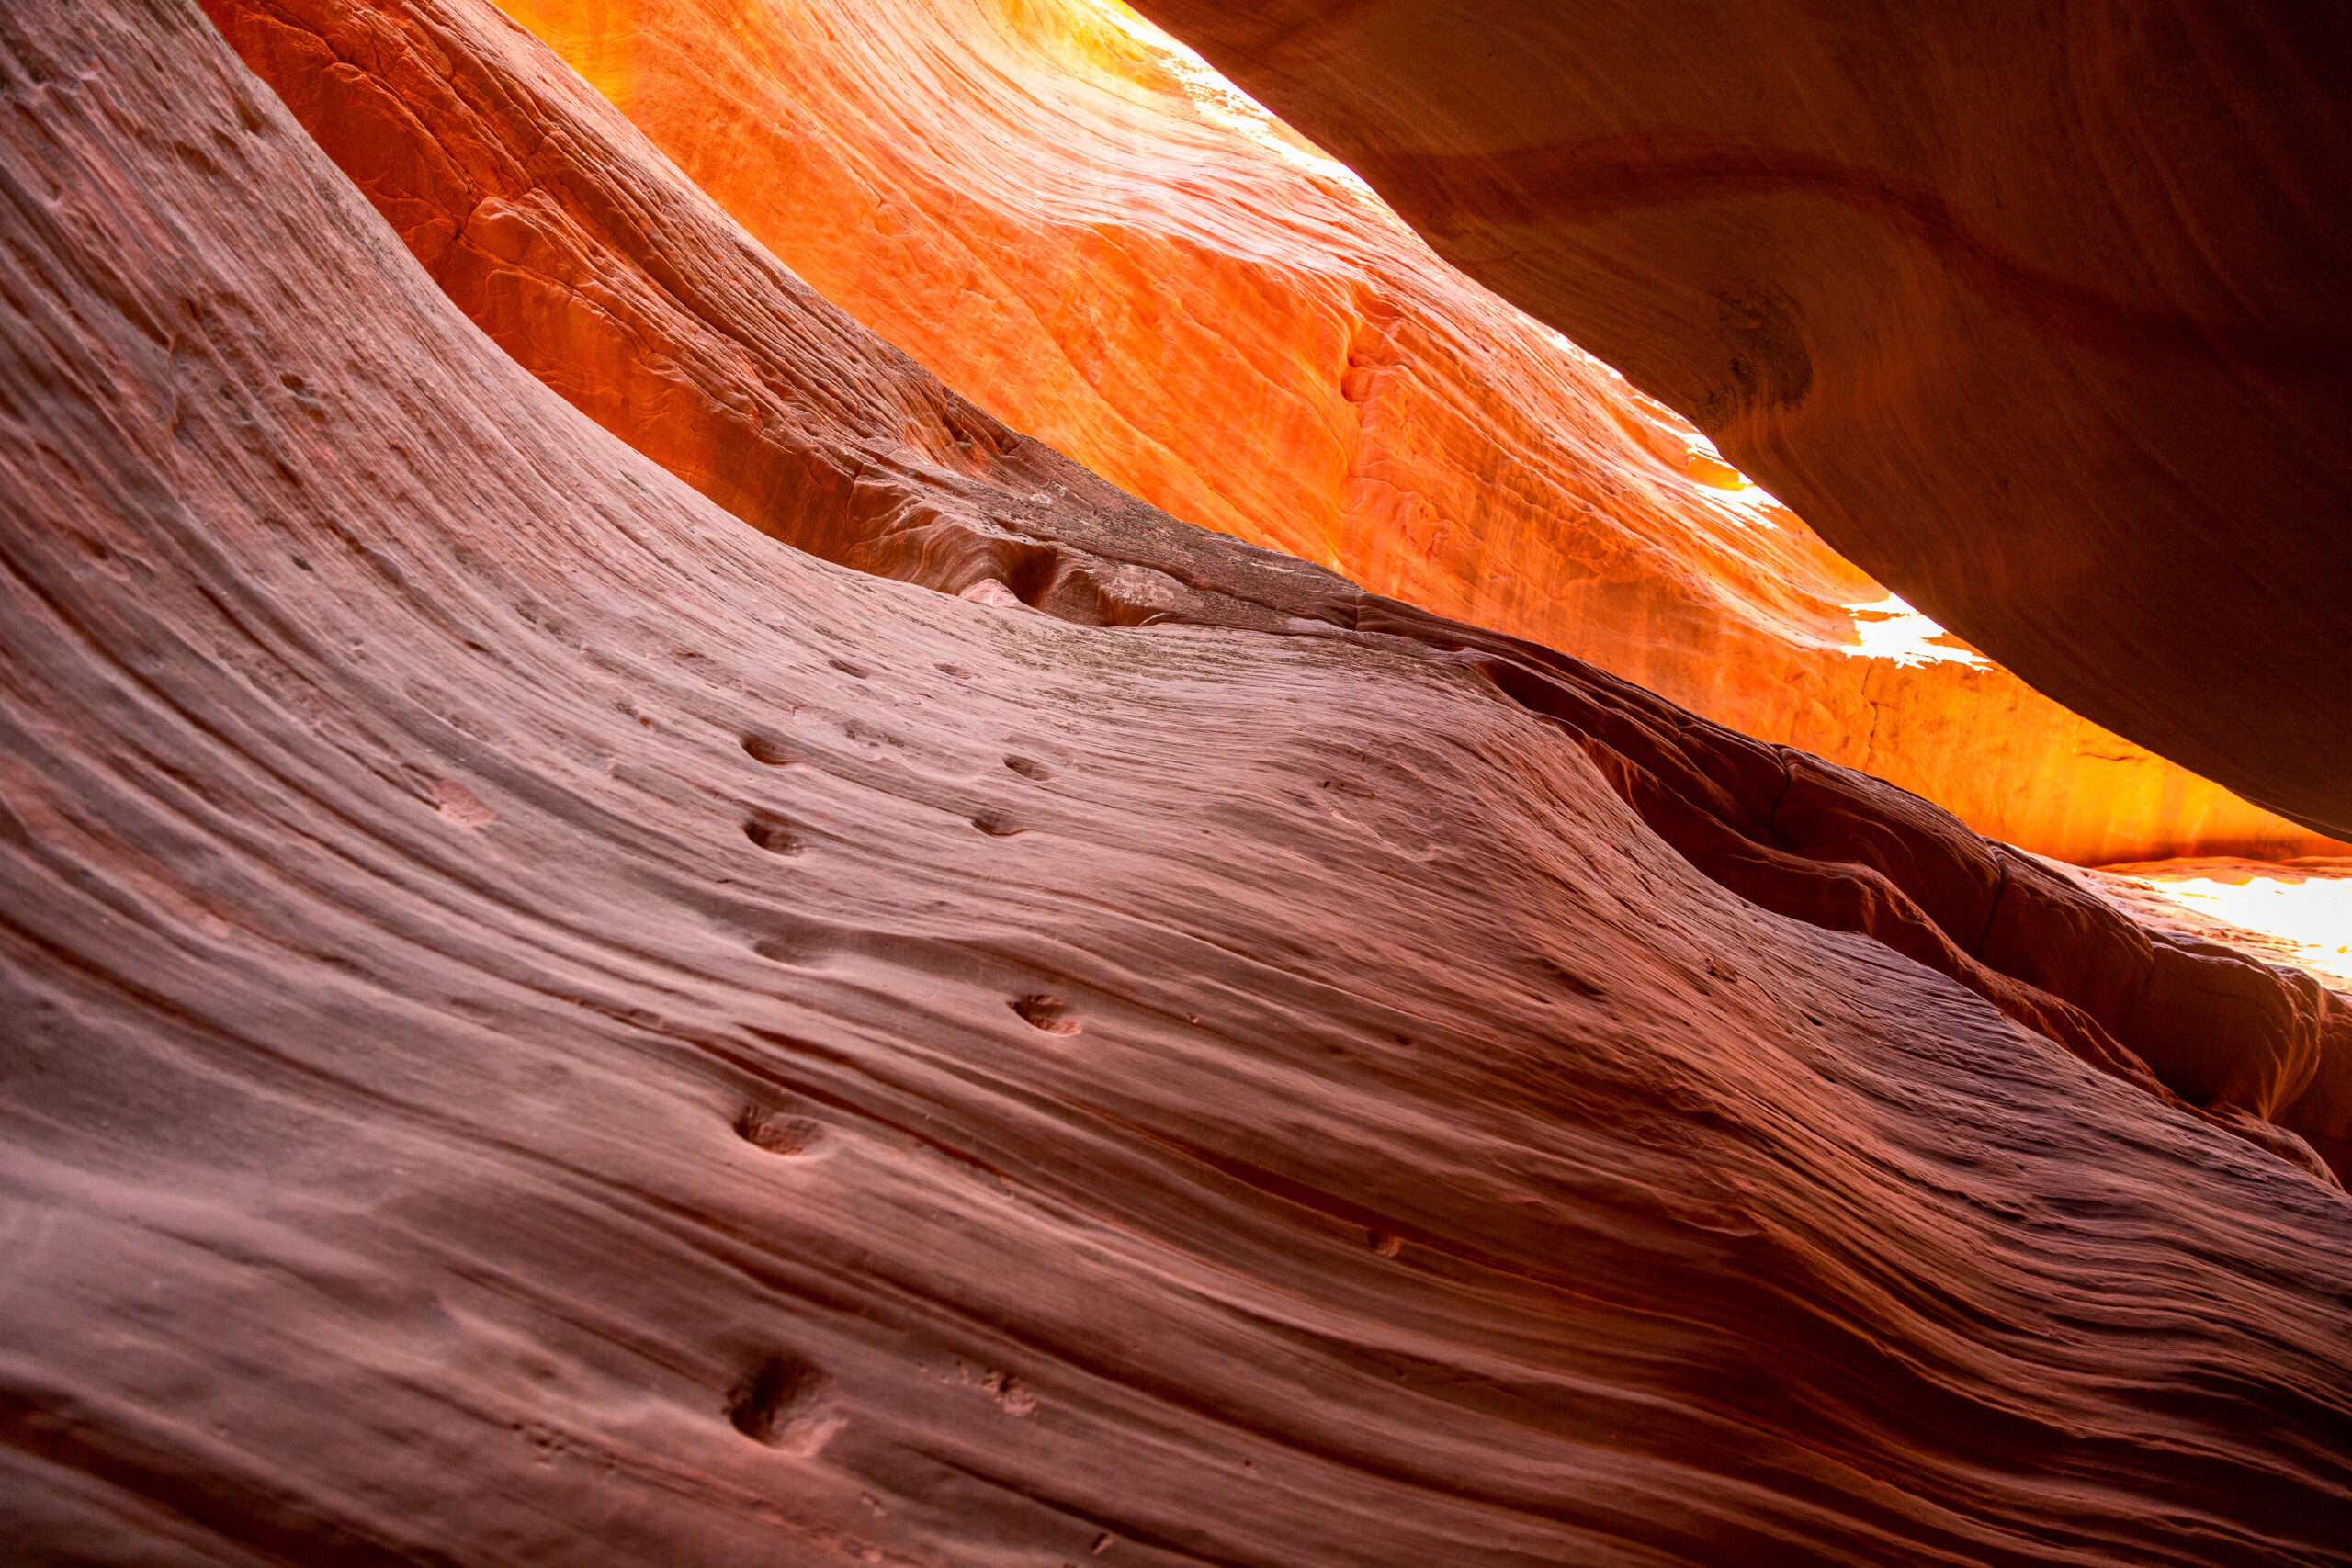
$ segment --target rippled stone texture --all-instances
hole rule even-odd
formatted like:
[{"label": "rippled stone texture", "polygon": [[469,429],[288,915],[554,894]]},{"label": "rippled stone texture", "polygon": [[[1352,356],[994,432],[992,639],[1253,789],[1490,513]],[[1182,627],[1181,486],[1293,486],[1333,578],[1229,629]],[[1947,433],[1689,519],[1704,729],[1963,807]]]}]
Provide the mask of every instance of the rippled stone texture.
[{"label": "rippled stone texture", "polygon": [[[1683,857],[1753,863],[1796,889],[1866,888],[1872,919],[1963,920],[1981,840],[1852,774],[1736,737],[1565,658],[1421,613],[1099,494],[1081,530],[1162,562],[1170,610],[1153,626],[1091,626],[1148,569],[997,523],[1040,574],[975,601],[830,566],[755,533],[570,406],[481,334],[190,4],[56,1],[0,14],[0,1498],[13,1551],[30,1562],[2341,1562],[2352,1256],[2344,1194],[2064,1050],[1886,944],[1747,903]],[[592,172],[614,210],[676,222],[678,299],[716,266],[653,155],[479,7],[455,3],[354,23],[417,103],[445,85],[485,127]],[[831,333],[836,411],[963,407],[820,302],[776,284],[775,319]],[[922,457],[918,432],[885,479],[934,505],[938,537],[979,537],[990,479]],[[2006,867],[1991,916],[2071,906]],[[1962,967],[2020,1016],[2050,1005]]]},{"label": "rippled stone texture", "polygon": [[[815,287],[996,413],[1175,514],[1322,563],[1377,591],[1575,652],[1731,726],[1812,750],[1925,794],[1992,835],[2081,864],[2214,852],[2277,858],[2339,848],[2070,713],[1965,651],[1915,637],[1890,647],[1887,592],[1826,548],[1794,515],[1739,482],[1688,424],[1443,263],[1358,183],[1118,6],[1096,0],[879,0],[854,7],[782,0],[510,0],[506,7],[582,72],[754,235]],[[513,321],[469,307],[503,343],[614,428],[611,382],[589,380],[567,331],[532,351]]]},{"label": "rippled stone texture", "polygon": [[[596,355],[729,419],[749,388],[869,387],[874,400],[785,399],[762,423],[771,485],[823,500],[853,460],[854,483],[786,536],[815,537],[836,558],[1001,607],[1035,606],[1086,625],[1143,625],[1183,621],[1276,631],[1371,630],[1468,652],[1500,692],[1567,728],[1643,818],[1708,874],[1770,908],[1834,929],[1865,931],[1976,991],[2027,1026],[2170,1101],[2177,1089],[2233,1129],[2324,1177],[2352,1126],[2352,1010],[2301,974],[2272,974],[2227,952],[2151,938],[2100,900],[1885,783],[1722,729],[1557,652],[1380,600],[1329,574],[1173,523],[1033,441],[1012,435],[797,285],[547,52],[492,22],[479,3],[382,5],[368,0],[209,0],[217,19],[406,233],[475,233],[497,212],[499,260],[440,262],[444,288],[563,385],[560,335],[504,305],[515,296],[566,307],[579,280],[593,278],[608,341],[626,321],[626,352]],[[452,153],[492,181],[420,200],[417,181],[387,181],[379,171],[448,162]],[[672,430],[637,412],[620,399],[621,428],[662,453]],[[963,460],[964,476],[937,467],[943,451]],[[893,449],[874,436],[895,426],[907,436]],[[354,135],[351,106],[373,108]]]},{"label": "rippled stone texture", "polygon": [[2352,449],[2351,130],[2342,83],[2352,63],[2352,10],[2290,4],[1853,5],[1847,0],[1679,0],[1634,7],[1408,0],[1147,1],[1140,6],[1367,178],[1453,262],[1588,346],[1710,432],[1724,453],[1902,596],[2068,706],[2320,830],[2352,836],[2352,535],[2341,476]]}]

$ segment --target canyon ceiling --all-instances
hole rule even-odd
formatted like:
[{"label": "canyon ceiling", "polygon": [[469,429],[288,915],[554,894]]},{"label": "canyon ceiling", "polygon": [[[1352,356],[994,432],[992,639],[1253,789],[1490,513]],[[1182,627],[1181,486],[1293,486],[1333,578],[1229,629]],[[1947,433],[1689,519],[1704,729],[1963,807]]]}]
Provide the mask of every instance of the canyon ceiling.
[{"label": "canyon ceiling", "polygon": [[1452,262],[1588,347],[1688,417],[1851,558],[2056,699],[2201,773],[2339,839],[2352,830],[2352,521],[2340,476],[2352,454],[2352,13],[2342,6],[2171,0],[1911,6],[1890,0],[1463,5],[1451,0],[1276,0],[1247,6],[1149,0],[1140,6],[1364,177]]},{"label": "canyon ceiling", "polygon": [[[1068,90],[1098,106],[1140,58],[1095,8],[886,6],[843,21],[835,73],[770,74],[740,114],[642,72],[722,12],[648,6],[627,53],[559,7],[438,0],[32,0],[0,23],[0,1526],[36,1563],[2303,1563],[2352,1562],[2352,1002],[2303,973],[2141,923],[2083,878],[1871,774],[1702,715],[1541,636],[1547,593],[1488,586],[1492,562],[1614,548],[1636,565],[1556,579],[1651,673],[1779,724],[1870,706],[1830,612],[1883,591],[1712,460],[1672,415],[1446,273],[1316,163],[1347,222],[1253,270],[1229,259],[1281,223],[1098,228],[1091,255],[1045,251],[1052,224],[963,213],[1073,299],[1115,253],[1169,261],[1099,292],[1121,311],[1229,290],[1220,328],[1170,342],[1260,345],[1262,397],[1177,361],[1041,376],[1064,329],[949,331],[917,361],[786,265],[787,208],[744,142],[794,80],[834,112],[814,163],[881,169],[878,73],[1075,39],[1117,67]],[[1962,732],[1909,753],[1949,777],[2007,709],[2055,737],[2072,718],[1976,662],[1896,695]],[[902,119],[902,234],[949,232],[940,147]],[[2303,721],[2235,714],[2270,739],[2223,777],[2324,827],[2269,761]],[[2085,599],[2080,656],[2126,686],[2132,626]],[[2117,808],[2261,831],[2180,782]],[[853,243],[867,211],[844,196],[832,270],[931,288]],[[1471,495],[1527,454],[1517,501],[1383,510],[1368,494]],[[1363,395],[1404,387],[1389,446],[1366,446]],[[710,80],[775,36],[711,26]],[[1216,164],[1196,219],[1272,177]],[[1136,94],[1137,141],[1166,164],[1164,96]],[[1026,400],[1090,466],[991,413]],[[1380,531],[1444,515],[1455,540],[1400,550]],[[1510,543],[1566,497],[1607,516]],[[860,44],[962,27],[970,53]],[[2290,660],[2267,713],[2328,694]],[[1272,373],[1285,320],[1306,325],[1295,381]],[[934,371],[959,352],[1001,367],[962,390]],[[2021,381],[2014,400],[2061,423],[2077,405]],[[2148,571],[2185,570],[2148,511]],[[1776,673],[1710,681],[1709,648]],[[1010,260],[957,295],[1012,299]],[[733,153],[694,170],[682,122]],[[1317,491],[1306,429],[1338,429]]]}]

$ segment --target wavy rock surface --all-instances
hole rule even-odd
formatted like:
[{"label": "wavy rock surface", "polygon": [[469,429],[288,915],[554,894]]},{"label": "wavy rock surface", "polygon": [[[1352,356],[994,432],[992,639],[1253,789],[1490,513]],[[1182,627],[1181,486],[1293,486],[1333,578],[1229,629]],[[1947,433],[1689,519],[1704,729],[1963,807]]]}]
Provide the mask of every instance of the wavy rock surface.
[{"label": "wavy rock surface", "polygon": [[[1326,565],[1376,591],[1579,654],[1732,727],[1806,748],[1928,795],[1990,835],[2082,864],[2213,852],[2273,858],[2342,849],[2081,718],[1958,649],[1914,637],[1888,654],[1886,592],[1832,553],[1792,513],[1739,482],[1683,422],[1447,265],[1358,183],[1115,6],[1091,0],[882,0],[851,9],[789,0],[514,0],[506,6],[598,86],[761,242],[815,287],[995,413],[1175,514]],[[464,276],[492,264],[418,232],[419,254],[503,344],[607,424],[746,516],[759,515],[639,430],[660,400],[616,401],[626,378],[584,369],[568,321],[484,310]]]},{"label": "wavy rock surface", "polygon": [[1683,0],[1644,7],[1305,0],[1246,6],[1152,0],[1140,6],[1363,175],[1451,261],[1606,358],[1710,433],[1725,454],[1902,596],[2068,706],[2317,829],[2352,837],[2352,537],[2340,473],[2352,448],[2351,124],[2341,84],[2352,62],[2352,12],[2285,4],[1858,6],[1843,0]]},{"label": "wavy rock surface", "polygon": [[[1085,526],[1173,570],[1168,619],[1098,626],[842,570],[756,534],[562,400],[477,331],[191,4],[52,4],[0,15],[0,1001],[12,1023],[0,1061],[0,1509],[28,1562],[2341,1562],[2352,1258],[2343,1194],[2007,1020],[2052,1004],[1742,900],[1695,866],[1745,857],[1766,885],[1866,890],[1871,918],[1965,919],[1973,834],[1857,775],[1744,740],[1565,658],[1432,617],[1105,497]],[[617,212],[687,213],[655,158],[474,6],[343,14],[420,103],[440,89],[584,170]],[[881,410],[962,405],[819,302],[775,283],[774,318],[834,333],[831,415],[789,398],[810,446]],[[1100,616],[1146,569],[1003,522],[1046,609]],[[987,479],[923,459],[910,438],[888,480],[933,502],[942,539],[985,538]],[[2016,912],[2077,908],[2007,866],[1980,947]],[[2239,964],[2236,996],[2288,996],[2277,972]]]},{"label": "wavy rock surface", "polygon": [[[763,411],[759,489],[831,500],[794,531],[851,563],[1007,607],[1028,604],[1089,625],[1192,621],[1266,630],[1371,629],[1470,652],[1503,693],[1569,728],[1646,821],[1710,875],[1770,908],[1833,928],[1866,931],[1979,992],[2022,1023],[2163,1097],[2179,1089],[2237,1131],[2326,1176],[2321,1157],[2278,1126],[2317,1138],[2332,1158],[2351,1128],[2352,1012],[2301,974],[2272,975],[2225,952],[2154,940],[2074,886],[1884,783],[1724,730],[1552,650],[1436,618],[1266,552],[1223,544],[1144,508],[1039,445],[1010,434],[795,284],[562,65],[473,7],[367,0],[211,0],[214,16],[419,252],[435,258],[452,299],[544,360],[567,337],[577,358],[636,375],[619,423],[656,452],[673,450],[673,426],[631,413],[641,406],[736,410],[752,388],[774,393],[854,370],[879,393],[872,409],[793,393]],[[920,446],[883,452],[876,427],[953,449],[981,475],[977,484],[925,464]],[[604,336],[548,330],[546,316],[577,328],[583,295]],[[438,188],[403,170],[482,170]],[[805,474],[775,454],[823,458]],[[416,238],[458,235],[441,252]],[[1009,496],[1008,479],[1047,488]],[[545,379],[564,385],[560,355]]]}]

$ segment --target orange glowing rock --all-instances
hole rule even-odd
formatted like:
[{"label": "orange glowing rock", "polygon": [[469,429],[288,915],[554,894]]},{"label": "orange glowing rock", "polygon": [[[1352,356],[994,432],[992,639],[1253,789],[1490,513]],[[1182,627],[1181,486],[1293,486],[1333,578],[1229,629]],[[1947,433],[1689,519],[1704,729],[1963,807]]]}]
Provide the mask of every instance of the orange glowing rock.
[{"label": "orange glowing rock", "polygon": [[[765,530],[836,560],[1001,609],[1028,608],[1092,626],[1191,623],[1288,635],[1374,634],[1469,655],[1494,690],[1565,728],[1645,822],[1709,876],[1778,914],[1871,937],[1960,983],[2086,1061],[2176,1105],[2183,1095],[2239,1134],[2318,1173],[2352,1131],[2352,1082],[2320,1066],[2352,1062],[2352,1013],[2296,977],[2159,943],[2104,905],[1883,781],[1723,729],[1555,650],[1433,615],[1306,564],[1168,518],[984,413],[806,288],[535,39],[492,23],[483,0],[208,0],[225,33],[401,232],[453,302],[548,386]],[[806,835],[785,820],[755,814],[745,833],[765,850],[798,854]],[[1898,649],[1922,641],[1900,606],[1876,611],[1871,634]],[[789,764],[793,749],[765,734],[745,741],[757,760]],[[1017,835],[1019,824],[982,812],[973,828]]]},{"label": "orange glowing rock", "polygon": [[1137,6],[1355,169],[1446,256],[1690,416],[1844,553],[2052,697],[2319,831],[2352,839],[2352,518],[2342,477],[2352,450],[2352,125],[2343,84],[2352,62],[2352,10],[2299,0],[2223,4],[1977,1],[1871,7],[1842,0],[1658,0],[1622,6],[1529,0],[1140,0]]},{"label": "orange glowing rock", "polygon": [[1114,0],[886,0],[848,9],[800,0],[505,0],[505,9],[552,45],[792,269],[992,412],[1175,514],[1331,567],[1371,589],[1577,653],[1724,723],[1867,770],[1946,805],[1984,833],[2082,864],[2220,852],[2271,859],[2338,848],[2064,709],[1946,637],[1885,637],[1889,594],[1741,476],[1679,416],[1442,262],[1360,182]]}]

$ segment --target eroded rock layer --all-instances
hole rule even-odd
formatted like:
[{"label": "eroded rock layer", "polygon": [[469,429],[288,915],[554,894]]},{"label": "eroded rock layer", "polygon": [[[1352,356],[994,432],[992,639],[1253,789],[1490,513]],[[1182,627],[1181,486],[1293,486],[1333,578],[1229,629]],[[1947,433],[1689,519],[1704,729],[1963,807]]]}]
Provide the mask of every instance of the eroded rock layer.
[{"label": "eroded rock layer", "polygon": [[[454,299],[506,332],[561,387],[564,343],[637,378],[616,421],[657,451],[674,449],[674,426],[637,408],[717,410],[725,433],[750,388],[770,391],[752,479],[819,504],[815,514],[765,513],[834,558],[1005,604],[1033,604],[1084,624],[1146,625],[1176,619],[1290,631],[1299,617],[1487,653],[1480,664],[1506,694],[1571,728],[1621,793],[1699,867],[1766,906],[1835,928],[1866,931],[1974,988],[2027,1025],[2160,1094],[2171,1083],[2245,1133],[2319,1170],[2318,1159],[2271,1124],[2290,1123],[2332,1150],[2349,1129],[2335,1060],[2352,1046],[2352,1015],[2302,974],[2275,976],[2215,950],[2245,997],[2214,1013],[2205,953],[2150,939],[2093,898],[1883,783],[1731,734],[1550,650],[1442,621],[1263,551],[1226,547],[1136,504],[1038,444],[1012,435],[799,288],[560,64],[476,8],[351,0],[211,0],[229,37],[288,92],[414,250],[436,260]],[[380,172],[436,165],[495,178],[430,205]],[[834,385],[851,364],[878,390],[874,404],[808,412],[810,378]],[[979,482],[912,466],[951,451]],[[546,317],[577,326],[581,296],[595,301],[585,331],[549,329]],[[469,253],[454,263],[432,241],[454,233]],[[909,444],[885,452],[875,431],[905,430]]]},{"label": "eroded rock layer", "polygon": [[2340,474],[2352,444],[2352,306],[2341,283],[2352,266],[2352,126],[2341,84],[2352,62],[2352,11],[2299,5],[1966,3],[1920,9],[1827,0],[1683,0],[1645,7],[1307,0],[1246,6],[1148,0],[1140,6],[1367,178],[1453,262],[1586,345],[1708,431],[1725,454],[1901,595],[2070,707],[2324,832],[2352,834],[2352,540]]},{"label": "eroded rock layer", "polygon": [[[0,1007],[12,1023],[0,1061],[0,1509],[30,1562],[2300,1562],[2344,1561],[2352,1269],[2343,1192],[2212,1124],[2320,1104],[2324,1072],[2288,1083],[2243,1018],[2307,996],[2278,972],[2108,924],[1933,810],[1850,773],[1735,736],[1564,657],[1419,612],[1092,490],[1022,514],[999,479],[1078,468],[1000,433],[721,228],[582,85],[474,5],[340,12],[375,57],[341,78],[387,125],[444,91],[535,178],[514,208],[600,192],[608,220],[669,223],[672,299],[718,301],[714,267],[830,357],[781,383],[778,431],[933,512],[880,565],[991,605],[831,566],[760,535],[581,414],[482,336],[190,3],[55,4],[0,15]],[[2206,966],[2236,1110],[2193,1115],[2146,1075],[2188,1078],[2130,1010],[2188,961]],[[934,462],[929,424],[870,456],[854,432],[909,409],[988,449]],[[1996,966],[2011,948],[2105,984],[2071,1002]]]},{"label": "eroded rock layer", "polygon": [[[999,415],[1175,514],[1326,565],[1376,591],[1577,653],[1736,728],[1804,747],[1926,794],[1990,835],[2083,864],[2206,852],[2278,857],[2341,849],[2050,703],[1999,668],[1918,636],[1891,646],[1880,635],[1904,624],[1887,593],[1729,470],[1683,422],[1447,265],[1343,169],[1311,151],[1114,3],[889,0],[852,8],[792,0],[511,0],[507,7],[579,68],[761,242],[822,292]],[[410,222],[420,256],[503,344],[633,444],[671,462],[667,400],[625,400],[608,354],[587,364],[567,315],[485,309],[481,278],[512,272],[521,258]],[[671,465],[739,512],[741,497],[703,482],[722,446]],[[375,130],[342,123],[321,131],[331,150]],[[418,187],[407,198],[445,204],[456,192]]]}]

